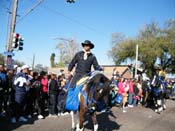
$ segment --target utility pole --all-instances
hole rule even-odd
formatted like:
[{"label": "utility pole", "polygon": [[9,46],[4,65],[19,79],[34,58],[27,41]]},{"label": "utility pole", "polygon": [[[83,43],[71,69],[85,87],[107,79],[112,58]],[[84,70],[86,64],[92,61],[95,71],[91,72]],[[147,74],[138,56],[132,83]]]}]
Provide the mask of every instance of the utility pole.
[{"label": "utility pole", "polygon": [[18,0],[13,0],[12,15],[11,23],[10,27],[10,31],[7,47],[7,52],[6,53],[7,57],[5,57],[5,63],[7,67],[7,69],[13,69],[13,61],[12,57],[14,54],[12,52],[12,47],[13,35],[15,30],[16,20],[17,8],[18,4]]},{"label": "utility pole", "polygon": [[15,30],[16,20],[17,8],[18,4],[18,0],[13,0],[12,14],[12,17],[10,29],[10,33],[8,43],[7,51],[10,52],[11,52],[12,47],[13,35],[13,34]]},{"label": "utility pole", "polygon": [[135,69],[135,79],[137,75],[138,63],[138,43],[136,46],[136,56]]},{"label": "utility pole", "polygon": [[35,54],[33,54],[32,65],[32,70],[34,70],[35,58]]}]

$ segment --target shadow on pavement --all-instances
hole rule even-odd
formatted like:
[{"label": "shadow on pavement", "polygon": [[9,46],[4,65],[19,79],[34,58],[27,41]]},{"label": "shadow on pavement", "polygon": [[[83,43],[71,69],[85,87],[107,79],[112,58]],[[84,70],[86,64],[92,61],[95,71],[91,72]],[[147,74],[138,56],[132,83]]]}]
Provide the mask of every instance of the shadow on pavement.
[{"label": "shadow on pavement", "polygon": [[[98,131],[114,131],[119,130],[121,125],[120,126],[117,122],[116,124],[116,119],[117,119],[115,115],[114,115],[112,111],[108,112],[97,114],[97,119],[99,127],[98,126]],[[93,123],[91,118],[90,115],[86,115],[85,118],[86,121],[84,122],[86,123],[84,127],[85,127],[85,129],[93,130],[94,126],[93,128]],[[112,121],[110,118],[111,116],[113,119]]]},{"label": "shadow on pavement", "polygon": [[30,125],[35,123],[33,122],[37,120],[37,117],[34,116],[33,118],[28,120],[28,122],[18,122],[15,124],[13,124],[11,123],[9,118],[5,117],[1,117],[0,120],[0,131],[11,131],[16,129],[23,125],[29,124]]}]

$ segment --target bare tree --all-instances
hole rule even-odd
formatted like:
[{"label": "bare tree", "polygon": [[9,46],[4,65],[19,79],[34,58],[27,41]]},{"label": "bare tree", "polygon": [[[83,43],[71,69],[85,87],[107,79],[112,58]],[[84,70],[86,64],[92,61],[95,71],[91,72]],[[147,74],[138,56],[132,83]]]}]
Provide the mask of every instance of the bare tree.
[{"label": "bare tree", "polygon": [[59,51],[59,60],[58,65],[67,65],[71,60],[77,51],[81,50],[80,49],[79,45],[75,39],[71,39],[59,38],[60,42],[56,45],[56,49],[60,50]]}]

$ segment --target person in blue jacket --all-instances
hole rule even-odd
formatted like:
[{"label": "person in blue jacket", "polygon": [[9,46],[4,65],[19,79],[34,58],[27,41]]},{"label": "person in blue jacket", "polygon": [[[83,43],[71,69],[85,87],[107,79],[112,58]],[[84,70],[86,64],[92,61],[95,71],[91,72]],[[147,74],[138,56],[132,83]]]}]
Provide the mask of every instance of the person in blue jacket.
[{"label": "person in blue jacket", "polygon": [[21,68],[21,72],[18,73],[15,77],[14,83],[15,87],[15,102],[16,106],[15,115],[17,117],[11,118],[14,120],[12,120],[14,124],[16,122],[16,118],[20,118],[18,120],[21,122],[26,122],[29,120],[24,117],[25,112],[23,111],[25,111],[26,99],[26,93],[27,93],[26,89],[30,84],[28,76],[28,72],[29,66],[25,65],[24,64]]},{"label": "person in blue jacket", "polygon": [[8,79],[6,78],[8,78],[5,72],[4,65],[2,64],[0,64],[0,116],[5,116],[4,112],[2,111],[7,109],[7,100],[5,100],[5,95],[8,95]]}]

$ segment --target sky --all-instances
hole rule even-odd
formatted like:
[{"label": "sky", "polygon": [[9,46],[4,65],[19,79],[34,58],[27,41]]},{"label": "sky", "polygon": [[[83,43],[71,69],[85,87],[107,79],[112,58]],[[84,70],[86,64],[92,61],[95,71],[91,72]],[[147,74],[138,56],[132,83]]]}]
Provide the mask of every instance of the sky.
[{"label": "sky", "polygon": [[[50,66],[50,57],[52,53],[56,54],[56,62],[59,56],[58,51],[55,47],[59,40],[53,40],[52,37],[64,38],[68,39],[72,38],[77,40],[80,45],[85,40],[89,40],[94,43],[95,47],[92,51],[96,56],[100,65],[110,65],[114,64],[111,58],[107,54],[111,47],[111,43],[112,33],[119,32],[123,34],[129,38],[136,37],[141,29],[146,25],[154,21],[158,23],[161,27],[168,20],[175,17],[175,0],[76,0],[76,2],[71,4],[66,2],[66,0],[45,0],[36,8],[30,13],[21,20],[20,19],[28,10],[36,4],[40,0],[19,0],[18,7],[18,11],[17,22],[15,32],[20,34],[24,39],[24,51],[14,51],[15,55],[13,58],[16,60],[22,61],[31,66],[32,62],[33,55],[35,55],[35,64],[41,64],[45,66]],[[9,27],[7,13],[7,8],[11,8],[12,0],[1,0],[0,5],[0,53],[6,52],[7,36]]]}]

